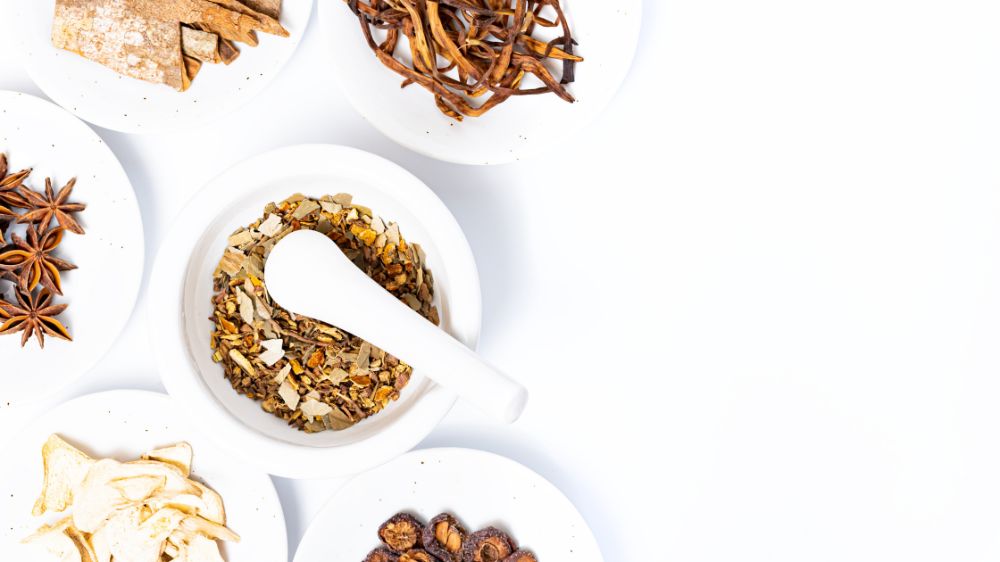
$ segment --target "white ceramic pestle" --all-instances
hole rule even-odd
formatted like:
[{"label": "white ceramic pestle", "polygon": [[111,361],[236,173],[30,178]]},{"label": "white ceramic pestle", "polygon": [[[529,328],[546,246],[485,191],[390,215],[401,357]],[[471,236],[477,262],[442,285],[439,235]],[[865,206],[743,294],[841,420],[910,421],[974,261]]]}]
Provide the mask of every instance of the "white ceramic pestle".
[{"label": "white ceramic pestle", "polygon": [[[265,263],[265,283],[271,298],[284,308],[343,329],[394,355],[489,415],[509,423],[518,419],[526,405],[528,394],[525,388],[481,359],[476,353],[427,320],[375,282],[349,260],[334,242],[321,233],[309,230],[300,230],[287,235],[274,246]],[[309,264],[307,275],[302,273],[304,263]]]}]

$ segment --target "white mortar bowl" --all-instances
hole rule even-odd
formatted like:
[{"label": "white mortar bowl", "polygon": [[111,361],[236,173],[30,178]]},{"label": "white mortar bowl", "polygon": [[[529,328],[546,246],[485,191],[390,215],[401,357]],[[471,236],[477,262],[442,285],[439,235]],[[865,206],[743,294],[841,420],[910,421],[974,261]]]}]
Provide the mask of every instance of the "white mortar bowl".
[{"label": "white mortar bowl", "polygon": [[372,208],[378,216],[397,222],[406,239],[423,246],[435,281],[435,300],[440,312],[442,328],[472,349],[477,345],[481,322],[481,295],[478,275],[469,245],[454,217],[427,186],[401,167],[379,157],[353,148],[325,145],[302,145],[275,150],[238,164],[206,185],[179,216],[160,248],[152,274],[148,308],[155,359],[167,391],[198,420],[206,435],[232,454],[275,475],[294,478],[342,477],[375,467],[413,448],[434,429],[455,402],[456,396],[416,371],[398,400],[378,414],[344,430],[308,434],[263,411],[259,403],[235,392],[220,365],[213,362],[210,346],[213,273],[233,231],[259,218],[268,202],[279,202],[298,192],[315,197],[343,192],[352,194],[356,203]]}]

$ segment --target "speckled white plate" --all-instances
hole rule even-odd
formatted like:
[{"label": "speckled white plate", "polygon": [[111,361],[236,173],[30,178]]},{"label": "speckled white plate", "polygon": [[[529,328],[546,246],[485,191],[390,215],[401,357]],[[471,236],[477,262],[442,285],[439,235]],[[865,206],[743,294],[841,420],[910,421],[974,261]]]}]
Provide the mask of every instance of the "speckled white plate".
[{"label": "speckled white plate", "polygon": [[[77,217],[87,232],[83,235],[66,234],[56,253],[79,267],[62,275],[64,296],[55,298],[57,303],[69,303],[69,309],[60,317],[75,341],[69,342],[47,337],[44,351],[39,349],[33,337],[22,349],[19,335],[0,336],[0,355],[4,362],[0,385],[0,408],[39,399],[63,388],[90,370],[111,348],[130,317],[139,291],[144,263],[143,231],[140,213],[129,179],[109,147],[85,124],[54,104],[26,94],[0,91],[0,152],[7,153],[12,173],[26,167],[34,170],[25,184],[38,191],[44,190],[45,177],[52,177],[57,189],[74,177],[79,178],[69,200],[86,204],[87,208]],[[0,280],[0,295],[12,300],[11,284]],[[23,226],[13,230],[23,236]]]},{"label": "speckled white plate", "polygon": [[72,53],[55,48],[50,42],[55,0],[32,0],[14,3],[12,21],[17,22],[25,67],[34,82],[52,99],[81,118],[98,126],[128,133],[150,133],[182,130],[200,124],[245,105],[273,80],[298,46],[312,12],[313,0],[285,0],[280,20],[290,35],[284,38],[261,33],[258,47],[240,45],[241,56],[229,66],[205,64],[187,92],[177,92],[166,86],[124,77],[99,64]]},{"label": "speckled white plate", "polygon": [[122,461],[133,460],[152,448],[184,441],[193,447],[194,455],[192,475],[222,495],[226,510],[228,526],[242,537],[239,543],[224,543],[224,554],[227,562],[285,562],[287,558],[287,542],[284,518],[273,484],[266,474],[249,468],[216,449],[202,434],[212,428],[202,427],[166,395],[143,391],[118,390],[84,396],[65,403],[31,423],[10,442],[3,445],[4,459],[0,469],[0,559],[22,562],[42,561],[51,562],[51,556],[32,547],[21,545],[20,540],[41,525],[59,519],[58,513],[35,518],[31,515],[32,507],[42,485],[41,447],[50,434],[56,433],[91,456],[115,458]]},{"label": "speckled white plate", "polygon": [[294,562],[359,562],[379,543],[377,528],[396,512],[406,511],[426,521],[443,511],[454,513],[466,526],[469,532],[491,525],[506,531],[525,549],[534,552],[539,560],[566,562],[599,562],[603,560],[598,545],[585,521],[568,499],[549,482],[529,469],[507,458],[481,451],[455,448],[444,448],[413,451],[389,463],[356,477],[339,490],[310,525],[295,555]]},{"label": "speckled white plate", "polygon": [[[345,93],[356,110],[385,135],[412,150],[434,158],[464,164],[502,164],[539,154],[549,147],[568,140],[600,115],[612,100],[628,72],[637,46],[641,24],[642,0],[565,0],[561,2],[579,45],[576,52],[586,60],[577,66],[576,81],[568,88],[578,102],[570,104],[553,95],[515,97],[479,118],[466,118],[461,124],[443,115],[436,107],[432,94],[416,85],[401,89],[402,78],[379,62],[366,43],[357,18],[342,0],[320,0],[318,15],[336,74]],[[404,39],[396,50],[399,57],[407,47]]]}]

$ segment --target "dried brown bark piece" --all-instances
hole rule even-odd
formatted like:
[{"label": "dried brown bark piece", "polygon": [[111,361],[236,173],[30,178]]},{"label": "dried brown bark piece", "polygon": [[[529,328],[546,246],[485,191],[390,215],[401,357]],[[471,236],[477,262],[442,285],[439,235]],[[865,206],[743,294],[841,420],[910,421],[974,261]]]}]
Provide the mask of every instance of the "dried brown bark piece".
[{"label": "dried brown bark piece", "polygon": [[190,57],[202,62],[217,63],[221,61],[221,57],[219,53],[219,36],[216,34],[200,30],[187,26],[182,26],[181,31],[182,51],[186,57]]},{"label": "dried brown bark piece", "polygon": [[175,20],[159,18],[137,10],[137,0],[57,0],[52,31],[52,42],[55,47],[69,51],[106,66],[119,74],[155,83],[161,83],[178,90],[184,90],[184,71],[180,43],[180,28]]},{"label": "dried brown bark piece", "polygon": [[398,513],[382,524],[378,531],[378,535],[385,545],[395,552],[403,554],[419,546],[422,533],[423,525],[416,517],[407,513]]},{"label": "dried brown bark piece", "polygon": [[487,527],[474,533],[468,537],[463,548],[462,562],[500,562],[515,552],[517,547],[512,538],[504,532],[494,527]]},{"label": "dried brown bark piece", "polygon": [[279,19],[282,6],[282,0],[241,0],[241,2],[256,11],[267,15],[275,19]]},{"label": "dried brown bark piece", "polygon": [[[180,91],[186,89],[197,68],[184,58],[181,24],[186,24],[205,32],[210,32],[227,41],[240,41],[256,46],[258,31],[285,37],[289,33],[276,19],[235,0],[173,0],[167,3],[160,0],[56,0],[52,34],[53,45],[102,64],[123,75],[155,83],[162,83]],[[235,49],[230,42],[219,54],[219,60],[232,62]],[[192,56],[204,60],[208,57]]]},{"label": "dried brown bark piece", "polygon": [[422,544],[426,550],[441,560],[447,562],[459,562],[461,558],[463,545],[467,535],[467,531],[451,513],[441,513],[432,519],[424,529],[422,535]]}]

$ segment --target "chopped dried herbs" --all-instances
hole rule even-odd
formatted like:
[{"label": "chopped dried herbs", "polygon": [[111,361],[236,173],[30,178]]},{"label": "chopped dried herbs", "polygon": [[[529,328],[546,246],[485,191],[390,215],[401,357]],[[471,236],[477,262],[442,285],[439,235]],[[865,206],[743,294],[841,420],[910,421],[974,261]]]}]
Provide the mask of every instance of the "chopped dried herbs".
[{"label": "chopped dried herbs", "polygon": [[[85,209],[85,205],[68,201],[76,180],[72,179],[57,193],[53,190],[51,179],[45,179],[45,193],[35,192],[25,184],[32,172],[29,168],[8,176],[7,155],[0,153],[0,335],[22,333],[21,347],[34,335],[40,347],[44,348],[45,335],[69,341],[73,340],[67,329],[57,317],[67,309],[67,304],[53,304],[54,295],[63,295],[61,272],[77,268],[73,264],[55,255],[66,231],[81,234],[85,231],[74,215]],[[13,296],[5,299],[6,283],[11,285]],[[23,236],[18,234],[17,229],[23,229]]]},{"label": "chopped dried herbs", "polygon": [[395,552],[402,554],[406,553],[420,544],[423,528],[423,524],[413,516],[407,513],[398,513],[381,525],[378,532],[380,538],[386,546]]},{"label": "chopped dried herbs", "polygon": [[[516,542],[506,533],[494,527],[488,527],[467,536],[465,529],[455,516],[449,513],[442,513],[435,517],[424,527],[414,515],[403,512],[396,514],[380,526],[378,534],[384,544],[370,552],[363,562],[538,562],[533,553],[525,550],[518,550]],[[415,540],[422,544],[423,548],[418,547]]]},{"label": "chopped dried herbs", "polygon": [[493,527],[488,527],[474,533],[468,537],[464,544],[463,551],[463,562],[501,562],[516,550],[516,545],[509,535]]},{"label": "chopped dried herbs", "polygon": [[[267,204],[261,218],[231,234],[213,277],[214,285],[211,346],[214,360],[222,365],[224,374],[235,390],[261,403],[263,409],[305,432],[345,429],[377,413],[397,399],[411,377],[412,367],[373,345],[338,328],[282,309],[270,299],[263,277],[264,262],[275,244],[290,232],[307,228],[328,235],[364,273],[437,325],[439,314],[433,303],[433,279],[421,247],[404,239],[397,224],[383,220],[365,206],[354,204],[350,195],[342,194],[315,199],[298,194],[278,203]],[[303,263],[303,274],[309,274],[309,263]]]},{"label": "chopped dried herbs", "polygon": [[[404,78],[403,87],[416,83],[432,93],[439,111],[460,122],[465,116],[478,117],[514,96],[553,93],[567,102],[576,101],[564,86],[575,81],[575,64],[584,60],[574,53],[575,41],[559,0],[344,0],[359,19],[364,37],[377,58],[386,66]],[[562,75],[558,80],[548,66],[549,62],[561,63]],[[554,29],[560,35],[547,40],[540,38],[544,29]],[[529,75],[537,79],[538,85],[524,85]],[[384,30],[384,39],[377,42],[374,30]],[[402,37],[407,37],[409,47],[400,47],[399,42]],[[472,101],[488,95],[478,106]],[[397,50],[404,51],[405,57],[397,56]]]}]

